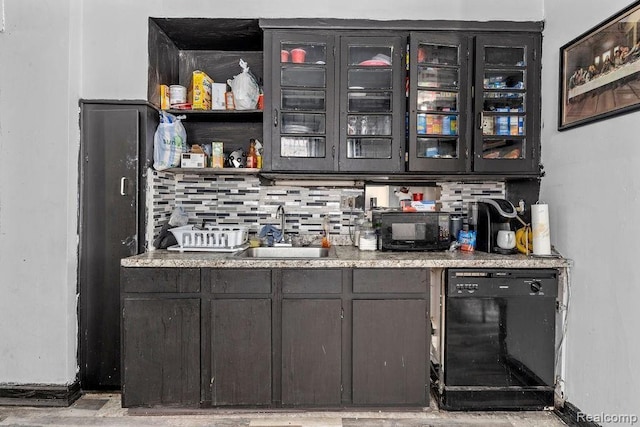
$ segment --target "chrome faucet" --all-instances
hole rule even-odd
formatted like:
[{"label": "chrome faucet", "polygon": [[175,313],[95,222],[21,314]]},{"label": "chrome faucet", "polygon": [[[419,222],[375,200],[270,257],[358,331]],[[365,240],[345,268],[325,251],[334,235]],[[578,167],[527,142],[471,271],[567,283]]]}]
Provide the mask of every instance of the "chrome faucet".
[{"label": "chrome faucet", "polygon": [[279,205],[276,212],[276,220],[279,216],[281,220],[280,226],[280,230],[284,236],[285,230],[285,212],[284,207],[283,205]]},{"label": "chrome faucet", "polygon": [[280,226],[281,233],[282,237],[279,243],[278,241],[278,246],[291,246],[290,237],[286,234],[285,230],[286,224],[286,217],[285,210],[283,205],[279,205],[276,211],[276,219],[279,217],[281,221]]}]

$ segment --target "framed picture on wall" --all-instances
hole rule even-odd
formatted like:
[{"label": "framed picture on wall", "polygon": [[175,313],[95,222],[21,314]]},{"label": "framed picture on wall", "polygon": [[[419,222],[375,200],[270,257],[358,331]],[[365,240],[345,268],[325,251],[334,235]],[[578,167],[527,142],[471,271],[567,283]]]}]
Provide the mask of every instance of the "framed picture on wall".
[{"label": "framed picture on wall", "polygon": [[640,0],[589,30],[560,48],[560,75],[559,118],[558,129],[563,130],[582,125],[595,121],[640,109]]}]

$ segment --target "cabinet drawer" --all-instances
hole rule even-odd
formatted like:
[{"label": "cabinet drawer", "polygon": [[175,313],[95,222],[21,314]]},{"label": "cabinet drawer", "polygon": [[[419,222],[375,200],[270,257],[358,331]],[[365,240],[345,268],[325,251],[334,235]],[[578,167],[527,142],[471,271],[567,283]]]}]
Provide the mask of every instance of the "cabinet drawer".
[{"label": "cabinet drawer", "polygon": [[196,268],[122,268],[121,275],[121,285],[124,292],[165,293],[179,293],[200,292],[200,269]]},{"label": "cabinet drawer", "polygon": [[271,270],[267,269],[209,269],[209,277],[210,289],[212,293],[233,293],[240,294],[263,293],[271,293]]},{"label": "cabinet drawer", "polygon": [[429,280],[428,270],[424,269],[353,269],[353,293],[423,293],[427,292]]},{"label": "cabinet drawer", "polygon": [[316,269],[288,270],[282,270],[282,290],[283,294],[303,293],[338,294],[342,293],[342,271],[339,269]]}]

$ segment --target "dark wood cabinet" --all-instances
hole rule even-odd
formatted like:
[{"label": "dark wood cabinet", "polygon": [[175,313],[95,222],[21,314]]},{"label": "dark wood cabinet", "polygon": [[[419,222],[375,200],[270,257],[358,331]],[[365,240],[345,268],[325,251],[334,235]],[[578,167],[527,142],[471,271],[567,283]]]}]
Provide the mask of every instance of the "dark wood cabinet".
[{"label": "dark wood cabinet", "polygon": [[110,390],[119,389],[121,385],[121,355],[119,299],[120,275],[120,259],[143,252],[145,248],[146,213],[145,209],[147,168],[151,162],[153,147],[153,132],[157,124],[157,113],[145,103],[121,101],[84,101],[80,102],[81,112],[79,246],[79,376],[81,387],[86,390]]},{"label": "dark wood cabinet", "polygon": [[429,360],[427,343],[429,335],[427,325],[428,320],[427,299],[401,299],[396,300],[353,300],[353,403],[357,405],[428,405],[428,390],[429,384],[427,369]]},{"label": "dark wood cabinet", "polygon": [[210,306],[209,322],[204,328],[203,342],[208,344],[205,352],[207,360],[203,385],[208,397],[204,400],[215,406],[244,405],[271,405],[272,398],[272,271],[268,269],[202,269],[203,298]]},{"label": "dark wood cabinet", "polygon": [[476,118],[474,130],[473,169],[478,172],[498,172],[511,173],[538,172],[540,157],[540,63],[541,39],[539,35],[516,34],[504,35],[493,34],[475,36],[475,88],[474,111]]},{"label": "dark wood cabinet", "polygon": [[269,79],[265,88],[265,104],[264,131],[266,156],[264,168],[276,171],[333,171],[337,166],[337,160],[335,156],[337,134],[335,93],[337,89],[335,43],[335,36],[325,33],[292,32],[266,31],[265,36],[266,53],[265,62],[266,75]]},{"label": "dark wood cabinet", "polygon": [[[204,71],[216,83],[226,84],[227,80],[241,73],[240,60],[246,61],[259,86],[263,87],[263,34],[256,19],[236,19],[230,18],[208,19],[186,18],[149,18],[149,38],[148,101],[160,109],[160,85],[180,85],[189,88],[194,70]],[[187,135],[187,143],[205,145],[215,141],[224,143],[224,150],[227,155],[238,149],[243,149],[247,154],[252,137],[262,141],[263,111],[256,108],[251,110],[169,110],[173,115],[185,115],[183,122]]]},{"label": "dark wood cabinet", "polygon": [[410,65],[409,120],[408,169],[413,172],[463,172],[471,167],[469,154],[473,116],[471,109],[471,86],[470,41],[468,35],[457,33],[434,33],[412,32],[410,36]]},{"label": "dark wood cabinet", "polygon": [[540,34],[523,32],[508,33],[432,32],[412,32],[410,36],[409,157],[408,169],[412,172],[437,172],[520,174],[536,174],[539,168],[540,124]]},{"label": "dark wood cabinet", "polygon": [[270,298],[258,299],[217,299],[212,301],[211,332],[211,369],[212,405],[270,405],[272,400],[271,365],[271,302]]},{"label": "dark wood cabinet", "polygon": [[429,361],[429,341],[430,335],[428,310],[429,304],[429,269],[376,269],[353,269],[352,334],[352,404],[357,405],[429,405],[428,391],[429,381],[427,368]]},{"label": "dark wood cabinet", "polygon": [[341,319],[342,304],[340,299],[285,299],[282,303],[282,405],[339,405],[341,401],[341,362],[342,358],[341,337],[342,326]]},{"label": "dark wood cabinet", "polygon": [[342,387],[342,291],[342,269],[281,269],[280,273],[283,298],[281,308],[281,361],[281,400],[283,405],[335,406],[340,404]]},{"label": "dark wood cabinet", "polygon": [[270,166],[273,171],[355,172],[399,172],[404,170],[404,114],[405,110],[404,83],[404,37],[397,34],[369,34],[365,31],[350,35],[323,31],[268,31],[265,35],[267,54],[265,62],[271,84],[266,88],[265,103],[270,106],[265,113],[266,150],[270,152]]},{"label": "dark wood cabinet", "polygon": [[188,406],[198,406],[200,398],[200,300],[196,298],[183,299],[151,297],[128,297],[123,300],[123,383],[122,392],[123,406],[181,405]]},{"label": "dark wood cabinet", "polygon": [[337,407],[341,405],[429,405],[425,387],[428,356],[428,269],[277,268],[273,269],[181,268],[122,268],[123,407],[165,405],[202,406]]}]

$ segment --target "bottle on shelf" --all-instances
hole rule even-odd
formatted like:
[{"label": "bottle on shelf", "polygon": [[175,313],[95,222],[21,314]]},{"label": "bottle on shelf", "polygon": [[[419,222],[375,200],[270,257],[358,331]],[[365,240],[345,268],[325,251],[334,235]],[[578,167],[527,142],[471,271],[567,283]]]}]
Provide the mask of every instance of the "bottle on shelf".
[{"label": "bottle on shelf", "polygon": [[249,151],[247,155],[247,168],[258,168],[258,158],[255,145],[255,140],[251,138],[250,143]]},{"label": "bottle on shelf", "polygon": [[235,101],[233,92],[230,86],[228,84],[227,86],[227,90],[225,94],[225,104],[226,110],[235,110]]}]

